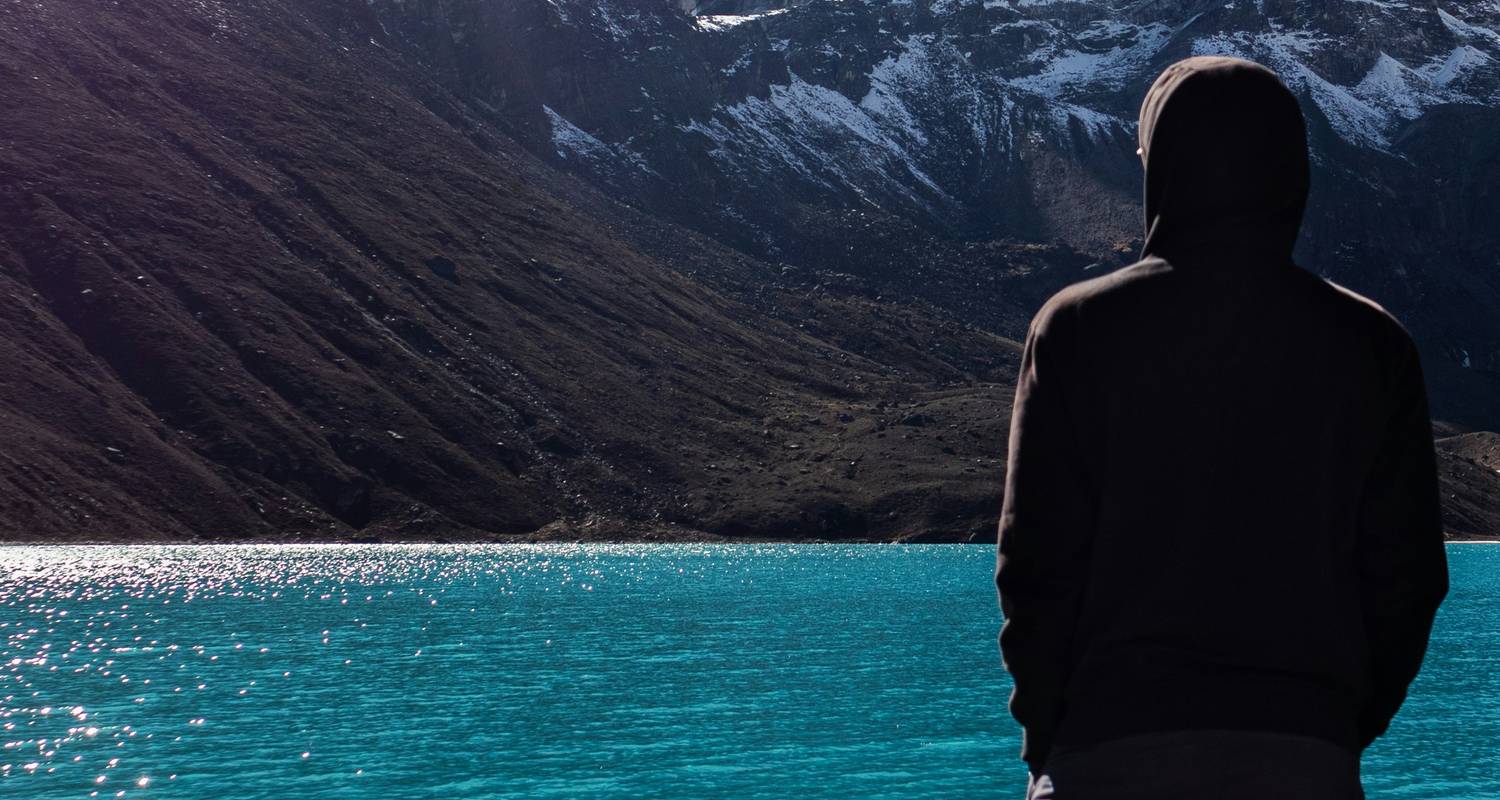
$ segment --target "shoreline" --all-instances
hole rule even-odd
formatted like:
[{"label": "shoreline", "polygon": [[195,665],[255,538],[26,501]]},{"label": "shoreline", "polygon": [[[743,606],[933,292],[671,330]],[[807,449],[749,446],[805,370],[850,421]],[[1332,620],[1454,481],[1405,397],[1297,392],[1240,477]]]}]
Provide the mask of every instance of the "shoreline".
[{"label": "shoreline", "polygon": [[[199,546],[233,548],[240,547],[424,547],[439,545],[466,547],[500,545],[800,545],[854,545],[877,546],[904,545],[954,545],[995,547],[995,542],[925,539],[920,540],[816,539],[729,539],[725,538],[669,539],[626,538],[612,539],[551,539],[518,538],[514,539],[441,539],[394,541],[364,541],[325,539],[293,540],[235,539],[142,541],[100,540],[56,542],[44,541],[0,541],[0,548],[41,547],[170,547]],[[1470,538],[1445,540],[1445,545],[1500,545],[1500,536],[1491,538]]]}]

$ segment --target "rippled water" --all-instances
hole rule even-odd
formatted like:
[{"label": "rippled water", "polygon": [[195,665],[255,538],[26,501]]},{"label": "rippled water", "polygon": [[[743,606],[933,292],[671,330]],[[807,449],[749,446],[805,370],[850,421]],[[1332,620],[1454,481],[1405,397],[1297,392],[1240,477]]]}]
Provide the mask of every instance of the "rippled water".
[{"label": "rippled water", "polygon": [[[845,546],[551,545],[545,546],[65,547],[0,549],[0,797],[325,798],[545,797],[909,798],[1019,796],[1025,773],[1015,758],[1019,733],[1003,709],[1009,686],[997,663],[991,548],[956,546]],[[1454,579],[1426,670],[1391,734],[1366,754],[1365,779],[1372,796],[1500,797],[1500,546],[1450,547]]]}]

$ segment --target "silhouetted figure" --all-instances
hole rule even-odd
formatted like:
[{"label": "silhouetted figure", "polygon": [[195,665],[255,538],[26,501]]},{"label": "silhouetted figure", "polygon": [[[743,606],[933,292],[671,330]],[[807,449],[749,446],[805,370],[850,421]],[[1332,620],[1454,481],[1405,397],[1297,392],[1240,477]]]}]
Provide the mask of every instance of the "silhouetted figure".
[{"label": "silhouetted figure", "polygon": [[1034,798],[1360,798],[1359,753],[1386,729],[1418,671],[1447,578],[1431,426],[1418,354],[1406,330],[1379,305],[1295,266],[1291,258],[1310,182],[1305,127],[1296,99],[1271,70],[1239,59],[1200,56],[1171,65],[1151,87],[1140,114],[1147,234],[1142,262],[1059,291],[1036,314],[1025,344],[1013,416],[996,579],[1005,620],[999,644],[1015,685],[1009,708],[1024,730]]}]

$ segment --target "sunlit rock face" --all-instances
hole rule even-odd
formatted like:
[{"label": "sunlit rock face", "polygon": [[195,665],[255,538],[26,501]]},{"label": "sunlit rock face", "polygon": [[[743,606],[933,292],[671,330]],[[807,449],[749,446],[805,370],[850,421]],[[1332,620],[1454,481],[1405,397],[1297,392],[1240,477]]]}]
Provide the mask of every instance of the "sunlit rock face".
[{"label": "sunlit rock face", "polygon": [[[833,267],[911,291],[943,277],[919,262],[904,272],[868,250],[853,219],[880,219],[944,241],[1012,240],[1062,243],[1109,267],[1139,246],[1139,173],[1133,133],[1139,98],[1164,65],[1193,54],[1233,54],[1276,68],[1302,99],[1312,133],[1317,184],[1299,257],[1305,266],[1375,297],[1407,321],[1421,339],[1444,411],[1478,422],[1499,423],[1500,322],[1490,311],[1500,299],[1495,282],[1500,211],[1496,144],[1471,132],[1493,129],[1500,104],[1500,17],[1493,4],[1378,0],[1314,2],[1284,0],[1085,2],[1034,0],[834,0],[679,4],[620,0],[527,0],[500,4],[374,3],[393,37],[419,50],[440,39],[453,83],[475,104],[524,97],[511,113],[531,120],[533,149],[615,193],[762,258],[828,267],[830,229],[848,233]],[[981,263],[943,268],[981,271]]]}]

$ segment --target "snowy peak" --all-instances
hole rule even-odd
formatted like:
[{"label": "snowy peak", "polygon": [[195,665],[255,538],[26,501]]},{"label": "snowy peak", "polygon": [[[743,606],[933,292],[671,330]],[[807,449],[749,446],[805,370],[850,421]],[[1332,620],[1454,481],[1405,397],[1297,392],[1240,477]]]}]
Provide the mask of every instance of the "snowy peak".
[{"label": "snowy peak", "polygon": [[[802,2],[631,0],[521,0],[484,4],[435,1],[421,6],[373,0],[387,27],[425,58],[442,58],[454,87],[499,124],[533,128],[533,149],[620,197],[764,259],[868,275],[887,255],[862,248],[872,224],[945,241],[999,240],[1061,244],[1107,265],[1138,249],[1141,232],[1135,130],[1140,99],[1160,69],[1188,55],[1227,53],[1273,67],[1302,99],[1317,173],[1300,256],[1311,270],[1376,293],[1390,308],[1427,316],[1451,364],[1500,364],[1500,323],[1483,307],[1500,301],[1453,275],[1486,275],[1500,249],[1495,146],[1472,132],[1500,126],[1500,3],[1415,0],[809,0]],[[1433,199],[1421,208],[1398,207],[1389,198],[1416,195]],[[1455,265],[1438,278],[1430,265],[1443,258]]]},{"label": "snowy peak", "polygon": [[[452,40],[520,52],[522,87],[491,90],[505,99],[532,95],[551,148],[617,183],[680,173],[684,160],[731,180],[783,181],[840,202],[890,204],[932,221],[953,218],[953,203],[968,210],[959,217],[992,225],[994,213],[967,213],[984,201],[975,181],[1015,174],[1039,149],[1117,148],[1130,138],[1140,97],[1156,73],[1173,60],[1196,54],[1228,54],[1257,60],[1277,70],[1303,98],[1313,118],[1317,149],[1343,145],[1397,155],[1394,143],[1406,127],[1440,105],[1500,105],[1500,15],[1494,2],[1438,3],[1415,0],[1145,0],[1089,3],[1072,0],[720,0],[522,0],[497,5],[535,11],[450,12],[441,20]],[[410,28],[413,11],[395,0],[373,0],[400,27]],[[507,73],[484,80],[517,80]]]},{"label": "snowy peak", "polygon": [[951,49],[990,95],[1033,95],[1085,109],[1080,118],[1132,120],[1134,98],[1121,90],[1139,88],[1166,63],[1189,54],[1222,53],[1256,59],[1273,67],[1322,112],[1337,133],[1349,142],[1385,150],[1395,129],[1435,105],[1450,103],[1493,104],[1500,95],[1500,40],[1493,3],[1440,4],[1386,0],[1151,0],[1119,4],[1040,0],[935,0],[926,3],[871,0],[817,0],[805,3],[763,3],[699,7],[694,27],[700,34],[733,40],[740,53],[726,67],[748,61],[756,50],[777,50],[800,77],[842,92],[859,87],[887,57],[921,46]]}]

